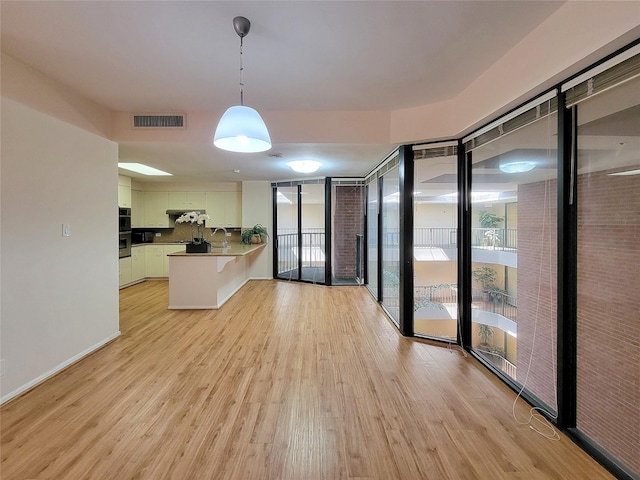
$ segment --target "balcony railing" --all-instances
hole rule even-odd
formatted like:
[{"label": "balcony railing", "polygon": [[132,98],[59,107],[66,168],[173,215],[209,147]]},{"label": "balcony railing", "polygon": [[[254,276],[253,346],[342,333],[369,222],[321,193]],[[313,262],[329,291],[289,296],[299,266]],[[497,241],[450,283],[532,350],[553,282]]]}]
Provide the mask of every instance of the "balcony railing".
[{"label": "balcony railing", "polygon": [[[477,288],[472,288],[472,303],[474,308],[501,315],[517,323],[517,304],[516,297],[497,291],[489,291]],[[421,286],[414,286],[414,301],[418,307],[420,302],[430,302],[444,304],[457,304],[457,286],[454,284],[439,284],[441,285]]]},{"label": "balcony railing", "polygon": [[[323,267],[325,264],[325,240],[324,229],[312,229],[316,231],[302,232],[302,267]],[[283,272],[297,269],[298,265],[298,233],[279,233],[277,237],[278,261],[279,272]]]},{"label": "balcony railing", "polygon": [[457,286],[454,284],[439,284],[441,285],[421,286],[414,286],[414,299],[416,303],[427,301],[430,302],[444,304],[457,304]]},{"label": "balcony railing", "polygon": [[[517,249],[517,229],[472,228],[471,241],[472,247],[492,250],[511,251],[515,252]],[[457,247],[457,228],[437,227],[423,227],[414,229],[414,247],[451,248]],[[383,232],[383,246],[399,246],[399,230],[386,228]],[[375,245],[375,239],[369,238],[369,245]]]},{"label": "balcony railing", "polygon": [[414,246],[419,247],[455,248],[457,244],[457,228],[414,228]]},{"label": "balcony railing", "polygon": [[517,369],[515,365],[507,360],[499,354],[476,348],[476,351],[483,356],[495,366],[501,370],[514,380],[516,379],[516,373]]},{"label": "balcony railing", "polygon": [[472,288],[472,302],[473,306],[482,310],[501,315],[506,318],[510,319],[517,323],[517,301],[516,297],[494,290],[476,288]]},{"label": "balcony railing", "polygon": [[513,251],[517,251],[517,229],[476,228],[472,228],[471,241],[472,247],[494,250]]}]

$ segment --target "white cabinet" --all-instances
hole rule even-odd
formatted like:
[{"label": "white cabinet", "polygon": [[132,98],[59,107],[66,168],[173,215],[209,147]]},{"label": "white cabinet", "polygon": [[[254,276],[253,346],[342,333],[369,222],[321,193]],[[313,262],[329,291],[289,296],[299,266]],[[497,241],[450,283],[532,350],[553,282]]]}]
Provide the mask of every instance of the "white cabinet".
[{"label": "white cabinet", "polygon": [[185,252],[187,246],[183,245],[164,245],[163,276],[168,277],[169,275],[169,258],[167,255],[171,253]]},{"label": "white cabinet", "polygon": [[164,277],[164,245],[147,245],[145,248],[145,255],[146,277]]},{"label": "white cabinet", "polygon": [[121,208],[132,208],[131,187],[131,178],[122,175],[118,175],[118,206]]},{"label": "white cabinet", "polygon": [[132,282],[132,257],[119,258],[119,286],[122,286]]},{"label": "white cabinet", "polygon": [[142,245],[138,246],[133,246],[131,250],[132,251],[131,260],[131,281],[134,282],[144,279],[146,276],[146,246]]},{"label": "white cabinet", "polygon": [[168,192],[168,199],[169,209],[175,210],[194,211],[202,211],[206,209],[205,192]]},{"label": "white cabinet", "polygon": [[228,227],[242,227],[242,221],[241,217],[242,207],[242,192],[230,192],[206,192],[206,210],[211,219],[207,224],[208,227],[217,227],[221,226]]},{"label": "white cabinet", "polygon": [[144,192],[144,227],[170,227],[169,222],[169,218],[166,212],[168,208],[168,192]]},{"label": "white cabinet", "polygon": [[145,226],[144,221],[144,192],[137,190],[131,190],[131,224],[132,228],[137,228]]}]

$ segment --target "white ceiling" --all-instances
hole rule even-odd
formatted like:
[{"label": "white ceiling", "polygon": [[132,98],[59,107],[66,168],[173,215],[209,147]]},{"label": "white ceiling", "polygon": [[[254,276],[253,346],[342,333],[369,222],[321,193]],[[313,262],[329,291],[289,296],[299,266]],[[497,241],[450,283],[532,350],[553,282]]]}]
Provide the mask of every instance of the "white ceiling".
[{"label": "white ceiling", "polygon": [[[253,23],[244,47],[245,103],[261,111],[387,111],[452,99],[565,2],[536,1],[95,1],[30,2],[1,0],[1,39],[2,51],[113,111],[131,112],[221,112],[239,99],[239,39],[232,27],[232,18],[241,14]],[[319,158],[326,164],[318,174],[337,177],[366,174],[392,150],[394,145],[323,144],[319,143],[285,144],[275,139],[271,152],[247,155],[225,154],[208,143],[119,142],[122,161],[142,161],[176,174],[173,180],[277,180],[298,178],[283,164],[300,156]],[[282,158],[271,158],[267,154],[282,154]]]}]

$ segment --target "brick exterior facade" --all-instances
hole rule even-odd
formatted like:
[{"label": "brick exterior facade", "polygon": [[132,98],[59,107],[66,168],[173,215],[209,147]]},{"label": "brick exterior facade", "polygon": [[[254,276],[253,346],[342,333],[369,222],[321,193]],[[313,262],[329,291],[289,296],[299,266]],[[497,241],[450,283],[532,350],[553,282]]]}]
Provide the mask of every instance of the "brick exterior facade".
[{"label": "brick exterior facade", "polygon": [[578,311],[577,380],[578,384],[577,407],[577,427],[595,442],[629,467],[636,475],[640,475],[640,328],[640,276],[640,176],[609,176],[606,171],[578,177]]},{"label": "brick exterior facade", "polygon": [[332,226],[333,238],[332,246],[333,262],[333,275],[337,278],[356,278],[356,234],[364,234],[364,188],[359,186],[334,186],[333,222]]},{"label": "brick exterior facade", "polygon": [[[606,171],[578,177],[578,208],[577,389],[577,428],[636,474],[640,473],[640,457],[637,450],[640,443],[640,303],[638,271],[640,258],[640,176],[609,176]],[[535,395],[555,409],[556,289],[556,182],[545,182],[520,185],[518,192],[518,381],[524,382],[532,350],[531,368],[526,386]],[[547,204],[543,236],[543,207]]]},{"label": "brick exterior facade", "polygon": [[556,391],[556,358],[557,250],[557,181],[549,181],[518,185],[518,278],[517,283],[518,305],[517,372],[518,381],[522,383],[526,381],[526,388],[557,412]]}]

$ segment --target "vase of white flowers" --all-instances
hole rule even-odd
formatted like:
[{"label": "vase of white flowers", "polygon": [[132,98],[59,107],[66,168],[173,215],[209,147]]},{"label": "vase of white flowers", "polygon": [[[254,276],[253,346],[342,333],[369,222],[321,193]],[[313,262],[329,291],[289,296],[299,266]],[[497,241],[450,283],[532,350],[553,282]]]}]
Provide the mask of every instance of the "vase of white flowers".
[{"label": "vase of white flowers", "polygon": [[186,244],[186,253],[207,253],[211,251],[211,243],[204,239],[204,229],[205,221],[210,220],[209,215],[200,213],[195,211],[185,213],[176,219],[176,223],[191,223],[191,243]]}]

